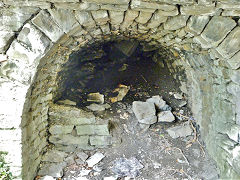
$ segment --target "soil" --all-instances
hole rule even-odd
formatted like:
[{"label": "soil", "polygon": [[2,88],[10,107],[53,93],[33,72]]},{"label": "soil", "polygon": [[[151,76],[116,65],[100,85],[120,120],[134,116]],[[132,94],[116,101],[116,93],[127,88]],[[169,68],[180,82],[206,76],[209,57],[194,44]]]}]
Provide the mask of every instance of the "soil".
[{"label": "soil", "polygon": [[[128,57],[116,55],[115,60],[111,55],[111,61],[106,54],[100,58],[91,61],[81,62],[70,71],[75,74],[68,83],[67,87],[62,95],[59,99],[68,99],[77,102],[77,106],[83,108],[90,104],[86,99],[88,93],[95,92],[99,92],[105,95],[105,102],[112,106],[111,108],[103,112],[94,114],[102,119],[107,119],[111,122],[112,126],[111,132],[113,136],[114,146],[109,148],[99,149],[92,151],[84,151],[90,155],[96,152],[101,152],[106,156],[103,160],[97,164],[100,172],[92,171],[86,178],[93,180],[100,180],[110,176],[115,176],[111,169],[114,165],[114,161],[119,158],[128,158],[135,157],[144,167],[135,179],[140,180],[180,179],[218,179],[218,173],[214,162],[209,156],[204,147],[204,143],[201,140],[200,134],[197,130],[197,140],[192,145],[188,145],[194,138],[194,136],[174,139],[169,136],[166,129],[186,121],[191,121],[195,129],[198,129],[190,110],[188,106],[178,107],[182,100],[175,99],[171,92],[176,93],[181,93],[179,88],[180,83],[175,80],[167,67],[160,67],[159,64],[152,61],[153,52],[142,52],[140,46],[132,56]],[[173,123],[158,123],[151,125],[149,129],[141,129],[132,110],[132,102],[138,100],[143,101],[155,95],[160,95],[172,107],[172,111],[178,113],[181,109],[183,114],[186,118],[178,119]],[[111,92],[120,84],[130,86],[130,90],[121,102],[111,103],[108,99],[116,94]],[[65,179],[69,174],[71,170],[70,166],[65,172]],[[184,95],[183,100],[187,101],[187,97]]]}]

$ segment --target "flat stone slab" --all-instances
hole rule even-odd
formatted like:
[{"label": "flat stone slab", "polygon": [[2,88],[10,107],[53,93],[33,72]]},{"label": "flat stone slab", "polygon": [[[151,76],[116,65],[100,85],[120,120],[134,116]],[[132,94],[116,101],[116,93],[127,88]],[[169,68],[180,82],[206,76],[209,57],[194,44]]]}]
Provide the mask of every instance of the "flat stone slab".
[{"label": "flat stone slab", "polygon": [[77,126],[76,128],[78,136],[79,135],[109,135],[109,129],[108,124],[104,124],[102,125],[85,125]]},{"label": "flat stone slab", "polygon": [[86,160],[88,161],[86,161],[89,167],[92,167],[98,163],[105,157],[102,153],[98,152],[95,153],[95,154],[88,159]]},{"label": "flat stone slab", "polygon": [[176,126],[169,128],[166,130],[171,137],[175,139],[179,137],[185,137],[191,135],[193,131],[189,125],[188,123],[188,122],[181,125]]},{"label": "flat stone slab", "polygon": [[42,161],[53,162],[57,163],[59,162],[63,162],[64,158],[68,155],[64,152],[63,152],[55,150],[51,150],[47,152],[43,157]]},{"label": "flat stone slab", "polygon": [[50,176],[57,178],[59,178],[63,176],[63,168],[65,168],[67,164],[64,162],[60,163],[47,163],[43,165],[40,169],[38,173],[38,175],[43,176],[47,175]]},{"label": "flat stone slab", "polygon": [[175,118],[171,111],[163,111],[159,113],[158,114],[158,122],[172,122],[176,119]]},{"label": "flat stone slab", "polygon": [[150,102],[144,102],[138,101],[134,101],[132,106],[133,110],[134,113],[140,123],[149,124],[153,124],[153,123],[157,122],[156,113],[156,111],[154,103]]},{"label": "flat stone slab", "polygon": [[163,100],[162,97],[161,98],[158,94],[157,96],[153,96],[145,101],[147,102],[154,103],[155,107],[156,105],[157,110],[162,110],[166,105],[166,101]]},{"label": "flat stone slab", "polygon": [[85,106],[92,111],[104,111],[105,109],[109,109],[111,106],[108,104],[95,104],[95,103],[88,106]]}]

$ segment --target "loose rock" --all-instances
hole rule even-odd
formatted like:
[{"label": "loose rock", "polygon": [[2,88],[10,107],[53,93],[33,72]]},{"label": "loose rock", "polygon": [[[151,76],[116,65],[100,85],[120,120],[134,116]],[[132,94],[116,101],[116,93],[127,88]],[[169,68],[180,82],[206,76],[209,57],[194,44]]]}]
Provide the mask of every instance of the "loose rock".
[{"label": "loose rock", "polygon": [[82,152],[77,152],[76,154],[78,158],[82,159],[81,160],[85,162],[87,160],[88,156],[86,153]]},{"label": "loose rock", "polygon": [[154,103],[148,102],[134,101],[133,104],[133,111],[135,115],[140,123],[149,124],[153,124],[157,122],[156,111]]},{"label": "loose rock", "polygon": [[176,119],[175,118],[171,111],[163,111],[159,113],[158,114],[158,122],[172,122]]},{"label": "loose rock", "polygon": [[171,137],[175,139],[176,138],[180,137],[184,137],[188,136],[192,134],[192,130],[188,123],[189,122],[185,123],[181,125],[172,127],[166,130]]},{"label": "loose rock", "polygon": [[77,103],[73,101],[67,99],[65,100],[61,100],[56,103],[60,104],[69,105],[76,106]]},{"label": "loose rock", "polygon": [[104,103],[104,95],[97,92],[98,93],[92,93],[88,94],[88,98],[87,101],[92,102],[96,102],[102,104]]},{"label": "loose rock", "polygon": [[98,152],[96,153],[92,156],[86,161],[89,167],[92,167],[98,163],[105,157],[102,153]]},{"label": "loose rock", "polygon": [[104,111],[105,109],[109,109],[111,106],[108,104],[100,104],[102,105],[97,104],[93,103],[95,104],[92,104],[88,106],[86,106],[87,108],[93,111]]},{"label": "loose rock", "polygon": [[175,93],[174,96],[174,98],[179,99],[179,100],[183,99],[183,95],[180,93]]},{"label": "loose rock", "polygon": [[166,103],[167,102],[163,100],[162,97],[161,98],[158,94],[157,96],[152,96],[152,98],[147,99],[146,102],[154,103],[154,104],[158,110],[160,110],[165,107]]},{"label": "loose rock", "polygon": [[56,180],[51,176],[43,176],[45,177],[42,177],[38,180]]},{"label": "loose rock", "polygon": [[121,158],[117,159],[114,163],[112,170],[118,177],[125,177],[127,176],[131,178],[134,178],[139,175],[139,170],[143,168],[144,166],[134,157],[133,157],[129,159]]}]

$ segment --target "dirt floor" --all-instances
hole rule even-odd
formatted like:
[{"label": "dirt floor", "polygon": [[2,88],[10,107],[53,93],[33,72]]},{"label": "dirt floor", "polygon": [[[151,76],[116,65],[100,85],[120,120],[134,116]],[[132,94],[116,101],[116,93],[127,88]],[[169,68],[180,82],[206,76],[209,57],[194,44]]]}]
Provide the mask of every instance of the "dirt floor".
[{"label": "dirt floor", "polygon": [[[105,111],[94,114],[104,119],[108,119],[113,125],[111,132],[113,136],[114,146],[110,148],[98,149],[94,151],[85,151],[88,155],[92,155],[96,152],[102,152],[105,156],[87,175],[80,178],[82,165],[76,164],[66,168],[63,179],[87,179],[94,180],[111,179],[129,179],[126,177],[118,177],[113,171],[116,161],[120,158],[135,158],[140,162],[143,168],[136,172],[136,180],[186,179],[218,179],[218,173],[214,162],[208,155],[205,149],[193,116],[190,110],[187,106],[179,107],[182,102],[188,100],[184,95],[182,100],[174,98],[173,93],[180,93],[179,87],[180,85],[172,76],[166,67],[162,68],[157,64],[151,60],[153,58],[148,54],[144,54],[137,49],[135,54],[127,58],[115,59],[115,61],[109,61],[106,57],[88,62],[80,63],[72,72],[76,76],[72,76],[67,88],[62,98],[77,101],[77,106],[82,108],[90,104],[86,100],[86,96],[91,92],[99,92],[105,95],[106,102],[112,107]],[[180,119],[178,117],[174,123],[158,123],[151,125],[149,129],[142,129],[139,124],[132,110],[132,105],[133,101],[143,101],[155,95],[160,95],[170,106],[175,114],[181,112],[184,118]],[[188,121],[192,129],[197,131],[190,136],[174,139],[168,135],[165,129],[180,124],[184,121]],[[110,102],[109,97],[115,96],[112,92],[120,83],[130,87],[129,91],[122,101],[114,103]]]}]

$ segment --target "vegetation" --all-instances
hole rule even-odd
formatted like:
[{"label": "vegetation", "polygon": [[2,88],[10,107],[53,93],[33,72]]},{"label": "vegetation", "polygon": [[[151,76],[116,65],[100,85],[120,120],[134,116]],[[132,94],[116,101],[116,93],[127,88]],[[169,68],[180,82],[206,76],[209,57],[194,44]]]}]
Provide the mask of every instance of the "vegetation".
[{"label": "vegetation", "polygon": [[4,159],[5,159],[5,157],[6,153],[2,152],[0,152],[0,179],[3,180],[12,180],[13,178],[11,171],[10,173],[10,168],[6,163]]}]

